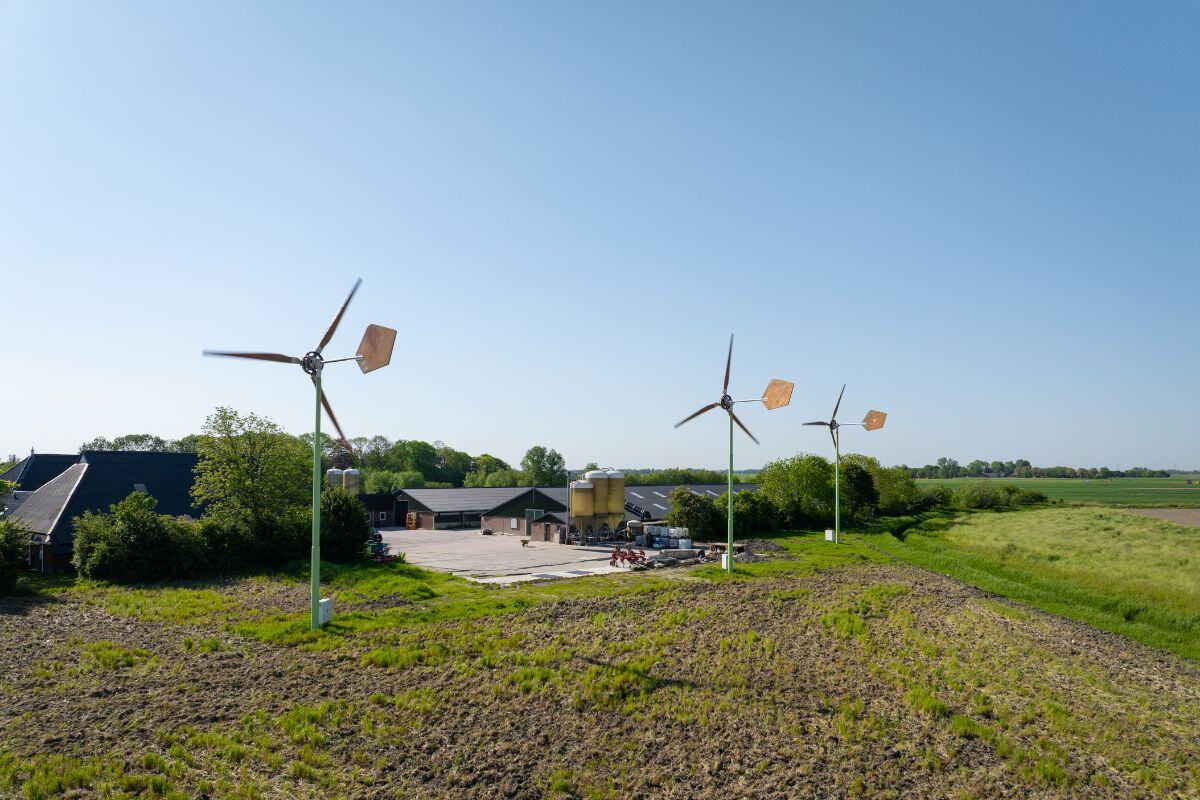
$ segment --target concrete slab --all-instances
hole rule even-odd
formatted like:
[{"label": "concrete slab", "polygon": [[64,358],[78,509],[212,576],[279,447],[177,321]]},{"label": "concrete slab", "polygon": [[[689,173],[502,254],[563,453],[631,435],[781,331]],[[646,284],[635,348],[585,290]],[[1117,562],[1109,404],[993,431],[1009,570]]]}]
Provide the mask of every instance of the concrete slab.
[{"label": "concrete slab", "polygon": [[403,552],[407,562],[430,569],[447,572],[481,582],[504,583],[609,573],[624,570],[608,566],[612,549],[603,547],[585,547],[532,541],[522,548],[520,537],[500,534],[484,536],[477,530],[427,530],[383,529],[381,533],[385,542],[393,546],[393,552]]}]

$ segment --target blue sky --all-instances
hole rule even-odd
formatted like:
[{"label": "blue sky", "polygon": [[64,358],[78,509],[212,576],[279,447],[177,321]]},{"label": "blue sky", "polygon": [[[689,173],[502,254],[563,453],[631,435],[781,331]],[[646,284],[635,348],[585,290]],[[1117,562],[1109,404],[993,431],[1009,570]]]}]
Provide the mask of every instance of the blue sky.
[{"label": "blue sky", "polygon": [[196,430],[217,404],[265,413],[297,433],[310,427],[311,395],[299,368],[200,358],[203,347],[277,350],[298,355],[313,346],[356,275],[365,282],[329,354],[351,353],[367,321],[401,330],[393,366],[364,377],[350,365],[328,370],[326,389],[348,433],[441,441],[515,460],[534,442],[560,449],[572,465],[721,465],[725,422],[715,413],[676,431],[672,423],[718,395],[727,336],[735,330],[734,394],[754,396],[774,375],[797,382],[793,406],[776,412],[746,406],[743,418],[764,444],[738,440],[739,468],[803,450],[825,451],[828,437],[799,423],[826,415],[843,380],[848,420],[874,407],[891,413],[883,432],[847,434],[848,445],[889,463],[1026,457],[1038,464],[1192,466],[1200,464],[1196,312],[1200,286],[1200,6],[1183,3],[753,3],[68,3],[0,1],[0,295],[7,349],[0,402],[0,453],[73,450],[91,436],[145,431],[173,437]]}]

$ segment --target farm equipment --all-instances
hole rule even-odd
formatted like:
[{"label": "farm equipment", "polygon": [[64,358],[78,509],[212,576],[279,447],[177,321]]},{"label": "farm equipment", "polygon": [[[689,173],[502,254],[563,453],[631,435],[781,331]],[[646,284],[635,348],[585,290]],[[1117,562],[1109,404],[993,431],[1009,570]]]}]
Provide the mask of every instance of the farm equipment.
[{"label": "farm equipment", "polygon": [[619,545],[612,551],[610,561],[610,566],[615,567],[619,565],[630,567],[639,564],[645,563],[646,559],[645,551],[640,550],[634,551],[631,545],[627,544],[625,545]]},{"label": "farm equipment", "polygon": [[388,563],[396,560],[400,557],[390,552],[390,545],[382,542],[374,542],[369,545],[370,551],[370,560],[377,563]]}]

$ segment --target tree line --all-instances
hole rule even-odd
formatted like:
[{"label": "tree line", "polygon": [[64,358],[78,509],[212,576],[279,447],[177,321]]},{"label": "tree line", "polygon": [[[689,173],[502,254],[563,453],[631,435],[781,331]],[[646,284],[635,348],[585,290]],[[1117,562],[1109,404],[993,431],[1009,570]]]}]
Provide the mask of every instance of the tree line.
[{"label": "tree line", "polygon": [[1061,466],[1043,467],[1033,466],[1028,460],[1022,459],[1011,461],[992,461],[974,460],[963,466],[953,458],[942,457],[938,459],[936,464],[929,464],[922,467],[909,467],[902,465],[915,478],[1005,477],[1022,478],[1044,477],[1049,478],[1073,478],[1096,479],[1133,477],[1139,478],[1152,477],[1171,477],[1171,471],[1138,467],[1126,470],[1114,470],[1107,467],[1078,468]]},{"label": "tree line", "polygon": [[[993,509],[1046,503],[1045,494],[1011,484],[971,483],[954,492],[947,486],[919,487],[907,466],[883,467],[876,458],[858,454],[843,455],[839,473],[841,517],[846,524],[902,519],[929,511],[960,509]],[[793,457],[774,461],[764,466],[757,476],[758,490],[733,494],[734,535],[745,536],[778,530],[822,529],[833,525],[835,504],[834,463],[816,454],[799,454]],[[695,538],[718,535],[725,530],[729,498],[727,492],[714,499],[693,493],[682,485],[671,494],[667,524],[688,528]]]}]

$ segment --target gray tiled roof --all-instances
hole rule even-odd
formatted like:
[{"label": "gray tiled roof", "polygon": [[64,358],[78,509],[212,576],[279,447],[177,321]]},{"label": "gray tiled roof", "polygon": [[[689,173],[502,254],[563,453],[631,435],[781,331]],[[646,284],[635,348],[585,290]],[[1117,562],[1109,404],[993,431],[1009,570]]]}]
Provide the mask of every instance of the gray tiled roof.
[{"label": "gray tiled roof", "polygon": [[48,482],[59,476],[71,465],[78,463],[80,456],[72,454],[55,454],[31,453],[31,454],[0,474],[0,480],[16,482],[21,491],[36,491]]},{"label": "gray tiled roof", "polygon": [[30,494],[22,504],[11,513],[11,518],[31,533],[45,537],[50,535],[58,524],[79,484],[88,468],[87,464],[75,464],[68,467],[65,471]]},{"label": "gray tiled roof", "polygon": [[523,493],[530,491],[530,487],[507,487],[505,488],[461,488],[439,489],[402,489],[401,494],[417,504],[425,510],[436,512],[486,512],[510,500]]}]

